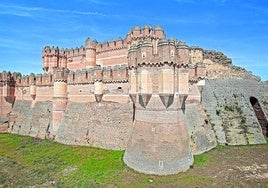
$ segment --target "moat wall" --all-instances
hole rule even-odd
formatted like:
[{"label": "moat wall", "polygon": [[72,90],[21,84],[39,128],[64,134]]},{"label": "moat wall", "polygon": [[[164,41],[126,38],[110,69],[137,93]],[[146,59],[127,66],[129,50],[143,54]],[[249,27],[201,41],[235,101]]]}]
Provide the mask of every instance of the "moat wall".
[{"label": "moat wall", "polygon": [[[254,97],[258,100],[266,118],[268,117],[268,88],[263,83],[252,80],[234,79],[221,79],[206,80],[206,84],[202,92],[202,104],[190,103],[186,104],[185,114],[187,127],[190,139],[190,144],[194,154],[200,154],[216,146],[216,143],[234,145],[257,144],[266,143],[261,128],[250,101],[250,97]],[[118,150],[125,149],[132,129],[133,121],[133,103],[98,102],[81,103],[69,102],[66,109],[62,122],[54,138],[58,142],[73,145],[83,145]],[[41,138],[51,138],[52,122],[51,124],[52,112],[52,102],[37,102],[33,105],[33,101],[16,100],[11,114],[15,121],[10,123],[8,131],[12,133]]]},{"label": "moat wall", "polygon": [[[235,145],[256,144],[266,143],[262,131],[260,124],[254,112],[254,110],[251,104],[250,99],[252,97],[256,98],[259,102],[262,110],[263,110],[266,121],[268,116],[266,103],[267,105],[267,100],[266,96],[268,92],[268,88],[261,83],[253,80],[235,79],[224,79],[220,79],[208,80],[207,81],[202,93],[202,104],[205,110],[208,117],[208,120],[216,134],[217,142],[221,144]],[[267,124],[266,129],[267,131]]]},{"label": "moat wall", "polygon": [[10,124],[9,127],[9,132],[17,134],[30,136],[45,139],[48,135],[49,137],[49,133],[51,122],[52,102],[37,102],[33,108],[31,108],[33,102],[29,101],[25,101],[17,100],[14,104],[12,112],[12,115],[15,119],[14,123]]},{"label": "moat wall", "polygon": [[98,103],[94,102],[88,103],[77,103],[69,102],[61,124],[57,132],[52,134],[53,125],[51,124],[52,102],[37,102],[34,107],[31,107],[33,102],[27,101],[21,101],[19,100],[15,102],[12,113],[15,119],[15,123],[9,126],[8,131],[15,134],[25,135],[45,139],[53,139],[58,142],[71,145],[80,145],[91,146],[108,149],[121,150],[125,149],[131,131],[133,118],[133,108],[132,103],[123,104],[111,102],[106,102]]},{"label": "moat wall", "polygon": [[133,108],[132,103],[123,104],[110,102],[105,102],[99,103],[94,102],[90,103],[68,103],[66,111],[61,124],[56,135],[55,140],[62,143],[66,144],[77,145],[82,145],[98,147],[107,149],[122,150],[126,148],[126,145],[129,138],[132,126],[133,116]]}]

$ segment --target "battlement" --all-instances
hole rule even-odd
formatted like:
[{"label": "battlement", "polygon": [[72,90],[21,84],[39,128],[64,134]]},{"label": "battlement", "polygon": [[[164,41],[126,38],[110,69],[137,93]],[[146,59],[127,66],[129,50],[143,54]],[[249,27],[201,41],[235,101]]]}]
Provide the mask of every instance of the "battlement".
[{"label": "battlement", "polygon": [[[140,172],[161,175],[172,174],[187,170],[193,163],[193,154],[199,154],[215,147],[217,138],[222,143],[227,143],[228,133],[216,131],[211,128],[212,122],[207,120],[207,116],[201,105],[201,100],[209,102],[207,111],[211,110],[211,118],[215,115],[217,122],[222,115],[224,109],[217,114],[215,110],[220,106],[210,106],[218,103],[210,102],[217,92],[222,96],[227,88],[230,92],[231,99],[224,97],[224,106],[229,101],[241,102],[250,98],[253,94],[240,95],[240,93],[234,95],[229,86],[239,87],[241,82],[230,84],[224,80],[220,86],[214,85],[208,80],[208,88],[204,87],[206,83],[205,78],[213,78],[213,76],[232,76],[243,75],[247,77],[248,73],[243,69],[231,65],[231,60],[221,52],[204,50],[197,46],[189,47],[185,42],[166,38],[163,28],[147,26],[141,27],[136,26],[127,34],[125,39],[120,38],[100,43],[96,40],[86,39],[84,46],[68,49],[62,49],[46,46],[42,51],[42,61],[44,74],[37,74],[23,75],[16,72],[12,73],[4,71],[0,73],[0,116],[8,119],[8,131],[14,133],[52,139],[61,142],[74,145],[83,145],[114,149],[125,149],[123,160],[128,166]],[[250,115],[250,119],[255,123],[250,122],[245,124],[256,126],[257,119],[252,119],[254,115]],[[265,140],[262,136],[262,140],[257,142],[264,144]],[[261,134],[260,129],[256,128],[257,134]],[[259,89],[250,89],[259,93]],[[244,93],[248,93],[248,86]],[[252,108],[246,112],[253,112]],[[201,98],[201,92],[205,94]],[[241,131],[237,129],[239,134],[241,135]],[[234,134],[236,141],[238,136]],[[247,107],[250,105],[241,105]]]},{"label": "battlement", "polygon": [[66,50],[64,49],[59,50],[59,48],[57,47],[51,46],[53,47],[45,46],[42,52],[42,60],[43,70],[47,73],[52,72],[54,68],[60,67],[62,68],[66,68],[67,66],[67,57]]},{"label": "battlement", "polygon": [[128,82],[128,71],[127,66],[123,65],[122,66],[118,66],[110,67],[112,66],[102,68],[98,66],[97,66],[93,68],[78,70],[74,72],[75,71],[70,71],[68,75],[68,84],[76,85],[77,84],[92,84],[96,81],[100,81],[104,83],[123,83]]},{"label": "battlement", "polygon": [[85,56],[86,50],[87,49],[83,46],[78,47],[80,48],[76,47],[75,49],[71,48],[72,49],[66,49],[67,57],[67,58],[72,57],[81,56]]},{"label": "battlement", "polygon": [[22,75],[21,73],[15,72],[11,73],[11,72],[2,71],[4,72],[0,73],[0,83],[2,84],[4,83],[9,84],[13,83],[14,86],[19,87],[27,87],[33,84],[39,86],[49,86],[53,85],[53,75],[44,73],[45,74],[36,74],[36,75],[32,73],[29,75]]},{"label": "battlement", "polygon": [[99,53],[105,52],[107,51],[118,50],[122,49],[127,48],[126,41],[121,38],[119,38],[115,41],[116,40],[107,41],[102,43],[98,43],[98,45],[96,47],[96,52]]},{"label": "battlement", "polygon": [[164,33],[163,27],[157,26],[154,28],[150,26],[146,25],[142,28],[141,28],[138,26],[136,26],[133,28],[131,30],[127,35],[126,37],[126,41],[127,43],[131,43],[132,41],[143,40],[148,38],[155,39],[165,39],[166,37]]},{"label": "battlement", "polygon": [[135,67],[139,64],[162,64],[166,62],[171,62],[177,66],[188,66],[188,64],[192,64],[192,67],[198,67],[197,64],[203,62],[203,49],[199,47],[188,47],[184,42],[173,39],[160,39],[155,46],[151,40],[146,40],[140,41],[135,45],[131,46],[128,52],[128,64],[130,68]]}]

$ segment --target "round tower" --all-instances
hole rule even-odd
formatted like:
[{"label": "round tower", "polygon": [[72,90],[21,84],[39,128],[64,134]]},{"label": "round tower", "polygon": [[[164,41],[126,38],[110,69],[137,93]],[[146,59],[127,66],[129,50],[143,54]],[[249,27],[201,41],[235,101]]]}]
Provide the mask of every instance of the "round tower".
[{"label": "round tower", "polygon": [[141,32],[141,28],[139,26],[135,26],[132,30],[132,37],[137,39],[138,38],[140,37]]},{"label": "round tower", "polygon": [[68,71],[67,69],[63,69],[57,68],[58,69],[54,69],[54,84],[53,103],[53,121],[52,119],[53,125],[52,132],[52,136],[56,135],[56,133],[62,121],[62,119],[64,115],[65,110],[67,106],[67,83]]},{"label": "round tower", "polygon": [[137,62],[141,63],[144,62],[150,62],[153,58],[153,46],[151,41],[150,40],[146,40],[144,41],[140,41],[137,46],[138,50],[137,48]]},{"label": "round tower", "polygon": [[161,26],[157,26],[154,28],[155,36],[156,37],[160,39],[165,39],[166,38],[164,32],[163,28]]},{"label": "round tower", "polygon": [[58,67],[58,63],[59,51],[58,47],[54,48],[56,47],[52,47],[51,52],[51,62],[50,63],[52,68],[57,68]]},{"label": "round tower", "polygon": [[170,54],[169,50],[170,52],[169,47],[169,41],[164,39],[162,39],[158,41],[157,52],[158,52],[158,56],[160,57],[159,61],[162,62],[167,62],[170,60],[170,56],[169,52]]},{"label": "round tower", "polygon": [[90,41],[89,37],[88,39],[87,37],[86,44],[86,68],[91,68],[95,67],[96,63],[96,50],[97,42],[96,40]]},{"label": "round tower", "polygon": [[133,46],[129,49],[128,54],[128,66],[131,67],[136,67],[137,65],[137,50],[136,46]]},{"label": "round tower", "polygon": [[151,33],[152,28],[150,26],[146,25],[145,25],[142,30],[142,34],[144,38],[150,37],[149,36]]},{"label": "round tower", "polygon": [[67,58],[66,51],[63,49],[61,49],[59,53],[59,67],[62,68],[67,68]]},{"label": "round tower", "polygon": [[101,67],[96,66],[95,68],[94,66],[94,93],[96,102],[101,102],[103,94],[103,81],[102,83],[103,77],[103,73]]},{"label": "round tower", "polygon": [[178,63],[183,64],[189,64],[190,60],[189,53],[189,49],[185,42],[182,41],[178,41],[176,48],[177,48],[178,55],[179,59]]},{"label": "round tower", "polygon": [[[129,94],[134,104],[134,111],[133,130],[127,145],[123,160],[130,167],[140,172],[151,174],[163,175],[174,174],[189,169],[193,162],[193,156],[191,152],[189,141],[189,137],[186,125],[185,116],[183,112],[183,108],[186,94],[181,97],[177,87],[175,87],[178,77],[175,62],[168,62],[170,50],[168,41],[164,40],[160,46],[162,47],[161,51],[163,56],[162,62],[155,62],[155,58],[152,54],[152,45],[146,41],[140,42],[137,46],[137,61],[135,68],[130,58],[128,66],[132,68],[129,70],[130,82],[130,90]],[[189,81],[185,79],[184,81]]]},{"label": "round tower", "polygon": [[49,67],[49,57],[50,49],[47,45],[42,51],[42,61],[43,69],[46,73],[48,71]]}]

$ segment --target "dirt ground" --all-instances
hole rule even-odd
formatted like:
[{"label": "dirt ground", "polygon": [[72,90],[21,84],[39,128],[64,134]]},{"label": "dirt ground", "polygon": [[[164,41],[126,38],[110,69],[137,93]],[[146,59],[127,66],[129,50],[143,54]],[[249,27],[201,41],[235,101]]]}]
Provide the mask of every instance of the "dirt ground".
[{"label": "dirt ground", "polygon": [[226,147],[223,149],[218,149],[210,152],[207,156],[211,156],[212,160],[208,166],[202,166],[194,168],[193,171],[198,174],[213,178],[215,181],[213,185],[217,187],[223,186],[230,187],[268,187],[268,145],[257,145],[255,146],[248,146],[230,147]]},{"label": "dirt ground", "polygon": [[126,176],[124,174],[125,182],[130,182],[128,187],[188,187],[200,188],[203,187],[237,187],[241,188],[264,187],[268,187],[268,144],[264,145],[240,146],[219,146],[215,149],[206,153],[204,156],[205,161],[195,165],[186,172],[170,176],[147,176],[147,183],[143,182],[143,178],[138,174],[130,170]]},{"label": "dirt ground", "polygon": [[[188,171],[174,175],[163,176],[147,175],[136,172],[123,164],[122,158],[118,158],[118,164],[123,166],[112,172],[113,179],[103,181],[95,182],[94,177],[86,172],[85,176],[88,178],[75,177],[71,185],[62,179],[62,172],[67,169],[77,170],[77,168],[70,168],[74,166],[66,166],[66,169],[58,172],[46,166],[57,166],[58,161],[65,162],[52,157],[48,164],[36,166],[32,166],[22,165],[15,156],[11,158],[3,151],[6,151],[3,147],[0,153],[0,188],[3,187],[129,187],[152,187],[163,188],[170,187],[202,188],[211,187],[250,188],[258,187],[263,188],[268,187],[268,144],[262,145],[239,146],[220,146],[202,155],[195,157],[195,163]],[[20,149],[22,155],[25,154],[27,148],[23,142],[14,150]],[[103,171],[112,167],[107,165],[101,172],[93,172],[99,174],[104,173]],[[106,152],[102,151],[97,154],[98,156]],[[67,149],[73,146],[63,146]],[[87,148],[83,148],[83,151],[87,151]],[[33,144],[32,141],[27,144]],[[38,143],[42,142],[33,140]],[[86,182],[81,183],[82,180]],[[48,181],[49,179],[54,181]],[[79,184],[84,186],[78,186]],[[0,150],[2,145],[0,145]]]}]

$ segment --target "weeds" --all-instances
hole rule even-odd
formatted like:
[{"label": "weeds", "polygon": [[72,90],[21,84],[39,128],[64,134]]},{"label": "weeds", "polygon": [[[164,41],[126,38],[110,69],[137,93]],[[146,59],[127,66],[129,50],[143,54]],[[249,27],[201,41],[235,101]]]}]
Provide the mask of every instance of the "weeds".
[{"label": "weeds", "polygon": [[[227,167],[218,165],[224,162],[236,162],[236,167],[239,161],[234,160],[234,151],[237,147],[218,146],[210,152],[195,156],[194,168],[190,169],[186,172],[173,175],[164,176],[148,175],[136,172],[125,165],[122,160],[124,151],[113,151],[89,147],[75,146],[69,146],[49,141],[16,135],[6,134],[0,134],[0,187],[210,187],[211,184],[220,183],[218,187],[223,187],[223,182],[213,178],[209,174],[212,169],[216,170]],[[261,154],[265,153],[267,146],[261,147]],[[247,149],[248,147],[241,147],[241,152],[243,148]],[[250,146],[254,149],[258,146]],[[232,181],[233,184],[236,185],[236,181]]]}]

